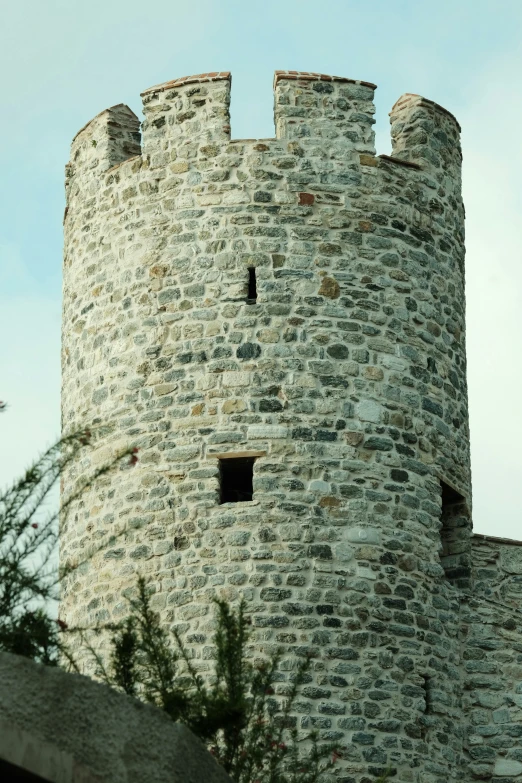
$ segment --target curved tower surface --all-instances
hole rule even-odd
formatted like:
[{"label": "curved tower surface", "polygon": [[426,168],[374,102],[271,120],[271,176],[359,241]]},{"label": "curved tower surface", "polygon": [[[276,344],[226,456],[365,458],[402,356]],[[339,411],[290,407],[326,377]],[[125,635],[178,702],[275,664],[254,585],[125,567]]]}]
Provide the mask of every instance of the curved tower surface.
[{"label": "curved tower surface", "polygon": [[[393,156],[374,154],[373,84],[316,73],[275,72],[275,139],[230,140],[230,74],[214,73],[184,78],[145,90],[142,148],[137,117],[123,104],[100,113],[75,136],[68,166],[65,229],[63,363],[63,426],[68,431],[92,422],[103,425],[91,465],[100,464],[124,444],[141,448],[136,467],[106,475],[75,504],[62,536],[62,561],[76,561],[114,533],[113,541],[69,577],[63,587],[62,616],[71,625],[120,619],[127,609],[123,595],[143,573],[154,587],[154,607],[167,625],[177,624],[203,673],[210,662],[214,595],[247,601],[258,654],[283,649],[283,669],[289,678],[300,656],[312,656],[310,678],[297,705],[299,726],[337,743],[344,756],[337,773],[345,783],[367,783],[390,765],[401,783],[445,783],[458,778],[462,747],[458,593],[469,584],[471,499],[464,320],[464,219],[458,122],[445,109],[417,95],[404,95],[391,110]],[[73,485],[75,473],[64,476],[64,492]]]}]

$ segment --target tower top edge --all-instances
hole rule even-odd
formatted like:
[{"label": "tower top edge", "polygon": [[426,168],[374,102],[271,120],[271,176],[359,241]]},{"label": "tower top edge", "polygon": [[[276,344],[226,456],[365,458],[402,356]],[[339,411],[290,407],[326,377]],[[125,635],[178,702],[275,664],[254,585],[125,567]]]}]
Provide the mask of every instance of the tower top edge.
[{"label": "tower top edge", "polygon": [[454,114],[452,114],[449,110],[437,103],[418,94],[409,93],[405,93],[395,103],[390,112],[390,116],[396,114],[402,110],[416,105],[430,107],[435,110],[444,114],[454,121],[460,133],[461,127]]},{"label": "tower top edge", "polygon": [[[317,81],[334,81],[355,84],[367,87],[374,90],[378,88],[376,84],[367,81],[357,80],[345,77],[312,72],[285,70],[276,70],[274,73],[274,79],[273,83],[275,87],[279,81],[286,80]],[[225,71],[223,72],[212,72],[181,77],[148,88],[141,93],[141,97],[153,92],[157,92],[182,86],[193,83],[200,83],[224,80],[231,81],[232,77],[231,72]]]},{"label": "tower top edge", "polygon": [[120,109],[125,110],[131,115],[139,122],[139,119],[135,113],[126,104],[120,103],[105,109],[101,111],[81,127],[72,139],[72,144],[82,132],[94,122],[103,115]]},{"label": "tower top edge", "polygon": [[482,541],[495,543],[503,545],[522,546],[522,540],[517,539],[513,539],[502,537],[493,536],[485,534],[477,533],[473,533],[472,538],[476,541]]},{"label": "tower top edge", "polygon": [[141,97],[153,92],[158,92],[193,83],[213,82],[214,81],[226,80],[231,81],[231,72],[227,71],[223,72],[211,72],[188,76],[185,76],[156,85],[148,88],[141,93]]},{"label": "tower top edge", "polygon": [[[169,129],[160,131],[156,126],[159,114],[170,110],[172,101],[190,101],[193,94],[199,91],[198,84],[205,91],[211,90],[210,102],[214,105],[213,113],[199,117],[196,122],[205,125],[205,133],[216,136],[221,141],[230,142],[230,117],[229,108],[232,76],[230,71],[215,71],[177,78],[148,88],[142,94],[145,118],[143,125],[144,150],[148,152]],[[455,149],[453,162],[458,169],[461,159],[459,134],[462,129],[455,116],[441,105],[419,94],[405,93],[395,103],[390,113],[393,151],[391,159],[413,167],[438,167],[441,162],[435,163],[435,157],[423,147],[428,143],[417,137],[411,142],[411,130],[429,120],[428,130],[443,124],[448,135],[447,143]],[[276,136],[281,138],[292,132],[295,119],[288,101],[299,102],[301,93],[310,91],[328,94],[338,91],[364,103],[357,104],[359,110],[366,112],[368,125],[373,123],[373,91],[377,86],[370,82],[339,76],[303,71],[275,70],[273,83],[275,99]],[[99,134],[93,141],[93,148],[102,138],[107,140],[109,150],[120,150],[105,161],[107,169],[140,153],[140,120],[127,105],[120,103],[100,112],[77,132],[73,139],[74,155],[78,144],[82,144],[89,134]],[[187,138],[185,126],[181,127],[181,121],[192,118],[194,113],[190,113],[178,123],[174,112],[170,119],[174,119],[176,144]],[[215,126],[216,110],[222,119],[218,132]],[[323,119],[328,122],[336,121],[326,113]],[[300,117],[306,116],[306,109],[300,109]],[[359,115],[355,113],[353,122],[358,122]],[[102,148],[98,155],[109,153]]]},{"label": "tower top edge", "polygon": [[374,90],[377,89],[377,85],[368,81],[356,80],[351,78],[324,74],[314,72],[310,72],[287,70],[276,70],[274,74],[274,88],[280,80],[320,81],[331,81],[349,83],[364,86]]}]

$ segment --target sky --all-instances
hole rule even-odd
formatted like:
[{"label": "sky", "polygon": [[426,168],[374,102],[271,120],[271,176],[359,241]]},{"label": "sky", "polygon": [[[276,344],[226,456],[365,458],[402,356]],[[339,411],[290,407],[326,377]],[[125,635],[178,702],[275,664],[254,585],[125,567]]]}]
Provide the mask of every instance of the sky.
[{"label": "sky", "polygon": [[196,3],[174,0],[3,0],[0,36],[1,155],[0,198],[0,398],[10,404],[0,421],[0,487],[5,487],[59,434],[60,334],[63,180],[71,139],[86,122],[103,109],[123,101],[141,116],[140,92],[150,86],[185,75],[218,70],[232,70],[232,134],[234,138],[273,137],[272,80],[274,69],[308,70],[376,82],[377,153],[390,153],[388,112],[401,93],[420,93],[455,113],[462,127],[464,194],[467,216],[467,334],[474,520],[475,532],[522,539],[522,496],[519,491],[522,458],[522,362],[519,357],[522,340],[522,4],[520,0],[306,0],[200,0]]}]

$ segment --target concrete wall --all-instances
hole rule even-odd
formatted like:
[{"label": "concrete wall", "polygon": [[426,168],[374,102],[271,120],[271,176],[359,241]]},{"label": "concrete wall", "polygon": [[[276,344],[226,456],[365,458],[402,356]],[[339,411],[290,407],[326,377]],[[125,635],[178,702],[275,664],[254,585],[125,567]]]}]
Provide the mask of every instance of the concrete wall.
[{"label": "concrete wall", "polygon": [[173,723],[160,709],[144,704],[80,675],[67,673],[57,668],[45,667],[23,658],[0,652],[0,758],[53,783],[185,783],[227,783],[230,779],[195,736],[184,726]]}]

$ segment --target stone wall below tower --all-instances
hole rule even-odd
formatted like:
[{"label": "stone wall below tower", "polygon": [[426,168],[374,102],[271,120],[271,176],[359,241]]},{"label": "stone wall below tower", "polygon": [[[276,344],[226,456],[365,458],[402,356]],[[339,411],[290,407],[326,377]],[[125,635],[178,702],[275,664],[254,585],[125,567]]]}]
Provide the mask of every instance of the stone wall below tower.
[{"label": "stone wall below tower", "polygon": [[466,781],[494,781],[498,783],[519,783],[522,779],[522,617],[520,596],[522,581],[522,542],[480,535],[475,535],[472,540],[473,582],[474,586],[471,594],[462,597],[462,656],[463,718],[466,723]]}]

